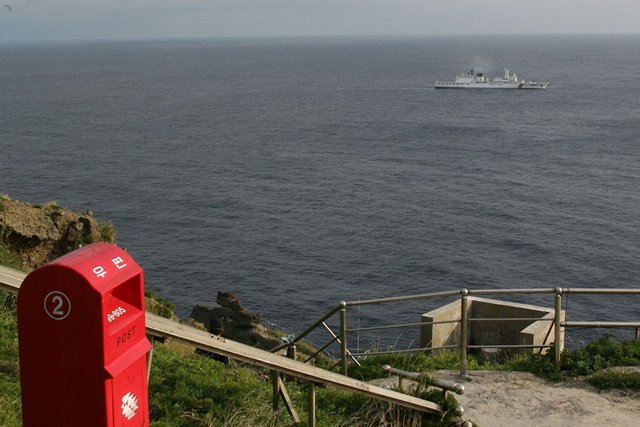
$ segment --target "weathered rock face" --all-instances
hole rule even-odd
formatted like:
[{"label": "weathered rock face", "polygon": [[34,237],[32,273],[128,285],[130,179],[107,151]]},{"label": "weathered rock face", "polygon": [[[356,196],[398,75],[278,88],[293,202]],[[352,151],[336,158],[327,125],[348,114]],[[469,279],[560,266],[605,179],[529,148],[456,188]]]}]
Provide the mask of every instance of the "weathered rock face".
[{"label": "weathered rock face", "polygon": [[7,197],[0,196],[0,239],[13,251],[17,254],[28,269],[33,269],[70,251],[82,245],[103,240],[98,223],[90,212],[83,213],[75,212],[62,208],[52,202],[39,206],[34,206],[20,201],[12,200]]},{"label": "weathered rock face", "polygon": [[210,308],[198,305],[193,308],[190,317],[198,322],[202,323],[209,332],[218,335],[222,335],[230,339],[250,345],[265,349],[270,349],[282,343],[278,338],[268,335],[266,329],[260,324],[261,316],[257,313],[248,311],[241,304],[234,294],[230,292],[218,292],[216,301],[221,307]]}]

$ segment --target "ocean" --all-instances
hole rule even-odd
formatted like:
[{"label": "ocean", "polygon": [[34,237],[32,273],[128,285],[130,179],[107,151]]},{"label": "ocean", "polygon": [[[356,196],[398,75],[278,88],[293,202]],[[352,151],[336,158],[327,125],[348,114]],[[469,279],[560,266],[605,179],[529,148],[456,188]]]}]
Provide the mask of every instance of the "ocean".
[{"label": "ocean", "polygon": [[[283,330],[298,333],[341,301],[426,293],[440,290],[550,287],[638,287],[640,248],[640,78],[640,35],[559,35],[551,36],[471,36],[232,39],[72,43],[0,44],[0,191],[33,204],[53,200],[72,210],[92,210],[100,221],[112,220],[120,242],[145,270],[145,287],[176,303],[178,315],[187,316],[194,304],[215,305],[217,291],[234,291],[243,304]],[[499,76],[505,66],[527,80],[550,80],[546,91],[434,91],[434,80],[450,80],[474,67]],[[570,320],[637,320],[637,301],[628,297],[571,298],[568,303]],[[409,307],[374,306],[357,313],[358,320],[369,324],[415,322],[431,305],[424,303]],[[524,300],[552,307],[551,295]],[[412,331],[401,339],[413,340]]]}]

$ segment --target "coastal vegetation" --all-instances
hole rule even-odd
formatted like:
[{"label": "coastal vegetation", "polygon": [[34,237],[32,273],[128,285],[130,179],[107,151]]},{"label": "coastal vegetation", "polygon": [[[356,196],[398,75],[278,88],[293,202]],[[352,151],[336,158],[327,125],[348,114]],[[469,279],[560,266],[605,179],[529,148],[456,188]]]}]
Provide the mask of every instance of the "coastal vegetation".
[{"label": "coastal vegetation", "polygon": [[9,427],[22,425],[21,420],[21,412],[18,355],[18,342],[16,308],[16,297],[4,291],[0,291],[0,425]]},{"label": "coastal vegetation", "polygon": [[[563,351],[560,366],[555,365],[553,351],[543,354],[523,354],[514,356],[500,363],[483,362],[479,363],[473,355],[468,356],[467,366],[469,370],[493,370],[530,372],[538,376],[554,382],[567,381],[578,378],[584,378],[597,389],[617,389],[633,391],[640,391],[640,340],[618,341],[610,335],[605,335],[582,348]],[[447,351],[434,356],[422,353],[411,355],[380,355],[368,357],[361,362],[361,366],[351,366],[349,375],[366,381],[384,376],[383,365],[387,364],[400,369],[413,372],[431,372],[437,370],[459,370],[459,356],[457,352]],[[632,367],[636,369],[620,369],[624,367]]]},{"label": "coastal vegetation", "polygon": [[[614,367],[640,366],[640,341],[636,340],[626,341],[618,341],[609,334],[593,341],[582,348],[564,351],[561,360],[560,366],[556,366],[553,360],[552,351],[545,355],[531,355],[514,359],[504,364],[503,369],[526,371],[530,372],[553,381],[564,381],[579,377],[585,377],[593,385],[599,388],[614,388],[640,390],[640,382],[629,381],[629,378],[637,377],[638,372],[634,373],[629,371],[619,372],[616,376],[618,381],[614,381],[613,376],[607,370]],[[611,382],[606,383],[600,380],[602,375],[611,376]]]},{"label": "coastal vegetation", "polygon": [[16,269],[21,269],[21,264],[20,259],[7,248],[4,244],[0,243],[0,265],[2,265]]}]

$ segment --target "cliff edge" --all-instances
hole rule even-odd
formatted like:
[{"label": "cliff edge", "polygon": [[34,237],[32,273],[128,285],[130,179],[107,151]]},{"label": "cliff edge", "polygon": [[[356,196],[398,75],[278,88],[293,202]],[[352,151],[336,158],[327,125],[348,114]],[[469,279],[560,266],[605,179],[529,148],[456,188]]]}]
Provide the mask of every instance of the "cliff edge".
[{"label": "cliff edge", "polygon": [[42,205],[32,205],[21,201],[13,200],[5,195],[0,195],[0,241],[21,261],[23,266],[27,271],[32,270],[52,260],[85,244],[101,241],[113,242],[115,237],[111,223],[99,224],[90,211],[82,213],[69,210],[61,207],[54,202],[48,202]]}]

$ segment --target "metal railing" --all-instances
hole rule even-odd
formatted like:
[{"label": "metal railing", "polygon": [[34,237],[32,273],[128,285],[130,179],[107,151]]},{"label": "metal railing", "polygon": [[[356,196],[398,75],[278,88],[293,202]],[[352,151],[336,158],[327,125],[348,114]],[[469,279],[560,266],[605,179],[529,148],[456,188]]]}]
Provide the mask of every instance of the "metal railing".
[{"label": "metal railing", "polygon": [[[403,378],[408,378],[418,382],[422,381],[426,378],[429,379],[430,384],[443,390],[442,392],[451,391],[459,395],[464,394],[466,390],[464,384],[449,380],[444,380],[430,377],[422,373],[410,372],[392,367],[389,365],[383,365],[383,371],[398,376],[398,386],[401,387]],[[461,412],[457,415],[463,415]]]},{"label": "metal railing", "polygon": [[[569,328],[598,328],[635,329],[635,338],[640,340],[640,321],[568,321],[562,317],[562,297],[572,295],[640,295],[640,289],[574,288],[555,288],[500,289],[495,289],[446,291],[408,296],[402,296],[355,301],[342,301],[294,339],[271,350],[276,351],[295,344],[309,335],[321,325],[327,326],[327,321],[338,313],[339,334],[332,334],[332,339],[317,352],[324,351],[332,344],[339,343],[339,365],[343,376],[348,374],[349,359],[359,364],[358,358],[372,355],[410,353],[457,349],[460,357],[460,375],[465,376],[467,372],[468,350],[481,349],[553,349],[555,363],[559,364],[561,360],[563,331]],[[426,301],[457,296],[460,301],[460,317],[455,319],[426,322],[418,322],[347,328],[347,310],[356,307]],[[421,327],[438,324],[459,324],[460,338],[457,344],[377,351],[357,352],[350,352],[348,348],[348,335],[353,333],[383,331],[393,329]],[[469,296],[521,295],[546,295],[553,295],[553,318],[532,317],[494,318],[474,318],[469,315]],[[469,343],[469,323],[485,321],[500,322],[526,321],[537,322],[549,322],[550,326],[544,341],[549,343],[551,331],[554,339],[548,344],[491,344],[474,345]]]},{"label": "metal railing", "polygon": [[[452,392],[458,395],[463,395],[466,390],[464,384],[454,381],[435,378],[423,373],[411,372],[395,368],[385,363],[382,368],[385,373],[398,376],[398,387],[402,389],[402,383],[404,378],[411,379],[419,384],[426,381],[429,387],[435,387],[442,390],[443,400],[447,400],[447,393]],[[461,405],[457,405],[454,409],[454,412],[457,417],[461,417],[465,414],[465,410]],[[457,425],[461,427],[472,427],[473,423],[470,421],[463,421]]]}]

